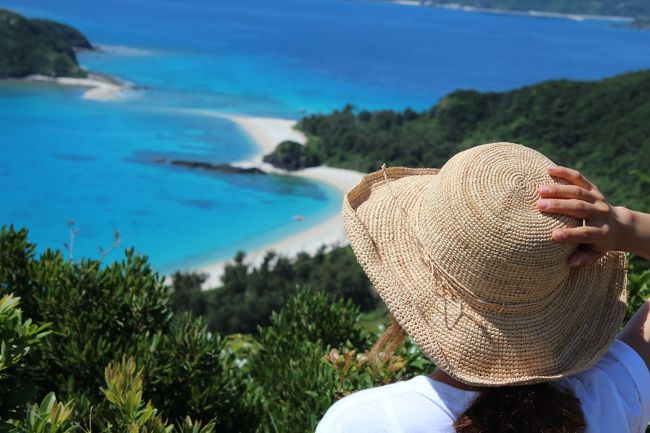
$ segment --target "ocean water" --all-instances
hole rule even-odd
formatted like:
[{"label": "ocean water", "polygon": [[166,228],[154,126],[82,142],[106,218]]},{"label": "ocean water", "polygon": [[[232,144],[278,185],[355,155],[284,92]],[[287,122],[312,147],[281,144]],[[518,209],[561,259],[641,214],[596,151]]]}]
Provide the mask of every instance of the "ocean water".
[{"label": "ocean water", "polygon": [[[308,113],[324,113],[351,103],[360,108],[426,109],[448,92],[461,88],[501,91],[557,77],[590,80],[650,67],[650,33],[615,27],[609,22],[568,20],[473,13],[372,2],[333,0],[215,0],[113,0],[100,3],[77,0],[0,1],[0,5],[32,17],[49,18],[75,26],[103,49],[103,53],[83,53],[78,57],[84,67],[134,82],[140,88],[116,103],[81,100],[82,89],[10,82],[0,82],[0,172],[0,223],[27,227],[40,248],[61,248],[69,237],[67,221],[74,220],[79,232],[74,249],[75,257],[98,257],[98,248],[110,245],[115,228],[121,233],[122,243],[150,256],[155,268],[165,272],[211,260],[231,257],[238,249],[253,249],[314,223],[339,209],[339,198],[333,189],[316,182],[286,177],[212,174],[155,163],[160,158],[179,158],[221,162],[239,161],[255,153],[255,144],[233,124],[225,120],[181,114],[179,109],[198,108],[242,114],[297,118]],[[295,214],[305,215],[304,223],[291,220]]]}]

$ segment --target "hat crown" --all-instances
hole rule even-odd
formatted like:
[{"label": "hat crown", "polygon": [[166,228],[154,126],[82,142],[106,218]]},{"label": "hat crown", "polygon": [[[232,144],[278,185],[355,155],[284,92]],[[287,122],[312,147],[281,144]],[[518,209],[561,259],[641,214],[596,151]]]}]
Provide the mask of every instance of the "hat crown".
[{"label": "hat crown", "polygon": [[494,143],[471,148],[452,157],[432,180],[428,194],[424,194],[417,214],[417,226],[418,234],[431,259],[467,289],[486,301],[512,305],[543,301],[568,277],[567,259],[576,246],[553,242],[550,234],[554,228],[581,226],[581,221],[565,215],[541,213],[535,205],[539,197],[537,190],[540,185],[558,183],[545,170],[553,162],[537,151],[513,143]]}]

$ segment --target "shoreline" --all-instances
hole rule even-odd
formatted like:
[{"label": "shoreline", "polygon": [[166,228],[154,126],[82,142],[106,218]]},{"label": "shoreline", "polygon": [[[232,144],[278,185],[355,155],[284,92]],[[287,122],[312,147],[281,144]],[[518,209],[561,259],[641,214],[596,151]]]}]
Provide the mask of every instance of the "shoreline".
[{"label": "shoreline", "polygon": [[400,5],[430,7],[476,13],[486,13],[506,15],[523,16],[543,18],[553,18],[566,19],[576,21],[595,20],[628,23],[634,22],[635,18],[631,17],[607,15],[595,15],[576,13],[570,13],[550,12],[531,10],[526,11],[522,10],[512,10],[497,8],[484,8],[480,7],[463,5],[451,2],[449,3],[434,3],[424,0],[378,0]]},{"label": "shoreline", "polygon": [[30,75],[19,80],[31,82],[40,82],[63,86],[84,87],[88,89],[82,95],[83,99],[103,101],[108,101],[120,99],[125,91],[134,88],[131,84],[122,82],[110,76],[89,72],[87,78],[65,77],[51,77],[40,75]]},{"label": "shoreline", "polygon": [[[244,168],[257,167],[268,173],[302,177],[327,184],[338,192],[341,201],[345,193],[357,185],[365,173],[322,165],[294,171],[280,169],[262,161],[263,155],[270,153],[281,141],[290,140],[306,145],[307,140],[303,133],[294,129],[297,121],[290,119],[245,116],[202,109],[184,109],[184,113],[231,120],[258,145],[257,152],[247,160],[230,163],[231,165]],[[339,212],[325,217],[314,225],[273,242],[246,252],[245,263],[254,267],[261,264],[267,251],[274,250],[277,254],[291,258],[302,252],[313,254],[324,245],[328,247],[347,245],[347,240]],[[217,260],[192,267],[188,270],[209,275],[202,288],[213,288],[219,286],[226,264],[233,262],[231,256],[227,259]]]}]

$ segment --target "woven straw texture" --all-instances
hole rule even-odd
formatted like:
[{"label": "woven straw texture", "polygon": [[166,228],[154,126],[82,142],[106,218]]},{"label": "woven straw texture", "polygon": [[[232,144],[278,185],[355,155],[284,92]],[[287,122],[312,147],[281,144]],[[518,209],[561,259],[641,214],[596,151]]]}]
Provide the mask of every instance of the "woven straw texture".
[{"label": "woven straw texture", "polygon": [[343,203],[343,222],[351,245],[359,262],[395,318],[429,358],[449,374],[467,384],[485,386],[535,383],[553,380],[587,369],[597,362],[611,343],[624,316],[626,304],[626,261],[623,253],[612,251],[591,267],[569,268],[566,261],[577,246],[554,243],[551,238],[552,229],[582,225],[582,221],[567,216],[541,213],[536,207],[539,184],[567,183],[551,178],[546,169],[552,162],[537,151],[513,143],[493,143],[475,147],[455,155],[440,169],[388,168],[369,174],[345,196]]}]

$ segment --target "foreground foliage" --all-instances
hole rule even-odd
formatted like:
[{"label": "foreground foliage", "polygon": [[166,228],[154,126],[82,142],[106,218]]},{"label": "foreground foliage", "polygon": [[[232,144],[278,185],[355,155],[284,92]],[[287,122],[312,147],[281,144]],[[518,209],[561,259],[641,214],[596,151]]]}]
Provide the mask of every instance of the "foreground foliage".
[{"label": "foreground foliage", "polygon": [[198,317],[173,311],[172,292],[150,268],[147,260],[128,249],[122,261],[103,265],[98,260],[67,261],[60,252],[48,251],[37,257],[25,231],[4,226],[0,232],[0,395],[0,431],[44,433],[99,432],[205,433],[218,432],[301,432],[313,430],[319,418],[336,399],[356,390],[431,371],[433,365],[410,343],[382,365],[371,363],[366,351],[376,337],[376,329],[371,332],[359,325],[360,311],[352,300],[340,300],[313,288],[298,287],[269,318],[267,325],[256,328],[256,336],[239,334],[225,336],[210,332]]},{"label": "foreground foliage", "polygon": [[[432,372],[433,366],[409,339],[391,356],[373,360],[368,351],[382,326],[361,326],[362,315],[352,299],[342,300],[314,288],[299,287],[270,315],[267,325],[257,327],[255,336],[248,334],[222,335],[208,331],[199,317],[173,311],[172,293],[151,270],[146,259],[127,249],[123,261],[105,265],[93,260],[68,261],[58,252],[48,251],[36,258],[34,245],[27,241],[27,231],[4,226],[0,232],[0,432],[27,433],[73,433],[91,431],[106,433],[206,433],[219,432],[284,433],[312,431],[323,413],[338,399],[354,391]],[[650,271],[640,262],[631,261],[630,278],[631,305],[637,305],[650,295]],[[299,266],[289,261],[285,266]]]}]

